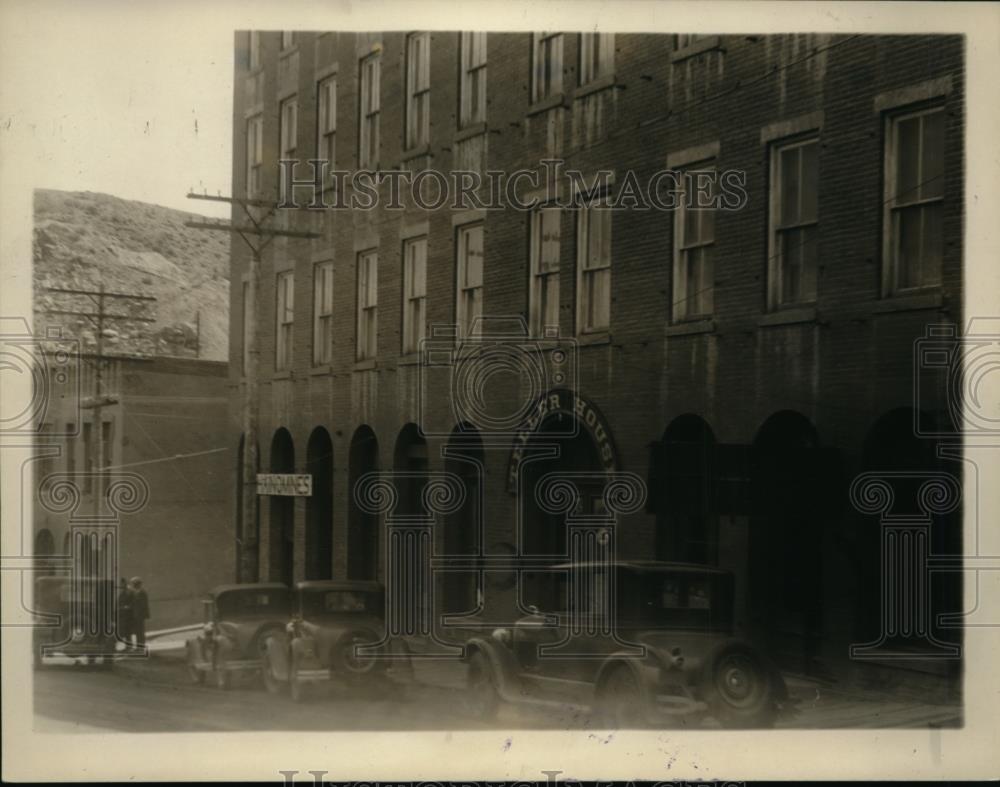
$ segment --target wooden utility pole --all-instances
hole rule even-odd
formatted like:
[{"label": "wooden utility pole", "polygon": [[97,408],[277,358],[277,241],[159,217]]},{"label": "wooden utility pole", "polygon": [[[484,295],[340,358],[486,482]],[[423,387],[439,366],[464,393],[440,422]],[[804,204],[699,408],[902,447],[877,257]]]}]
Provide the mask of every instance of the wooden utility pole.
[{"label": "wooden utility pole", "polygon": [[117,398],[104,394],[103,367],[105,360],[121,356],[104,356],[104,344],[106,321],[115,320],[150,323],[155,322],[153,318],[137,315],[114,313],[107,310],[107,301],[155,302],[156,297],[106,291],[102,283],[97,290],[84,290],[64,288],[46,287],[44,291],[58,294],[90,297],[97,310],[55,309],[44,309],[44,313],[87,318],[94,327],[96,334],[96,345],[94,361],[95,377],[95,388],[92,401],[81,403],[82,409],[93,409],[92,426],[93,432],[91,461],[95,471],[94,484],[94,513],[100,516],[103,491],[103,407],[117,403]]},{"label": "wooden utility pole", "polygon": [[276,237],[311,239],[320,237],[319,233],[275,228],[266,226],[277,210],[277,202],[189,193],[188,198],[227,203],[241,207],[247,224],[199,221],[187,221],[184,226],[211,231],[221,231],[238,235],[250,250],[250,256],[247,273],[247,295],[244,307],[244,352],[247,362],[244,371],[244,393],[242,405],[243,451],[241,501],[242,509],[242,531],[238,537],[239,559],[239,573],[236,579],[241,582],[253,582],[259,578],[259,566],[256,536],[257,500],[256,479],[258,464],[258,428],[257,424],[259,357],[257,330],[258,325],[260,264],[262,253]]}]

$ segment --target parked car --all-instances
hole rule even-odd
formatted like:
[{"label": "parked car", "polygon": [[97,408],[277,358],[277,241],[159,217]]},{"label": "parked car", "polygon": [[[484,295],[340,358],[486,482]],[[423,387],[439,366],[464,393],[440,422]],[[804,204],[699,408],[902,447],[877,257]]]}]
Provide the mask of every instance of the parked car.
[{"label": "parked car", "polygon": [[203,602],[204,624],[198,636],[188,639],[186,643],[188,672],[195,683],[202,683],[209,679],[220,689],[229,689],[233,673],[260,672],[261,654],[267,637],[275,631],[281,631],[288,618],[291,606],[290,592],[286,585],[279,583],[226,584],[215,588]]},{"label": "parked car", "polygon": [[79,578],[62,575],[38,577],[35,583],[34,609],[42,618],[33,630],[33,664],[37,669],[45,665],[45,659],[55,656],[67,657],[79,661],[109,667],[114,663],[117,642],[115,617],[116,591],[113,580]]},{"label": "parked car", "polygon": [[299,701],[307,684],[334,680],[344,683],[355,684],[383,676],[387,661],[357,652],[357,646],[376,645],[382,640],[384,628],[384,590],[381,584],[371,581],[324,581],[298,582],[294,595],[291,618],[282,631],[271,632],[264,647],[263,677],[268,690],[277,693],[287,687],[293,700]]},{"label": "parked car", "polygon": [[[468,690],[473,710],[484,718],[495,713],[500,701],[587,704],[608,727],[638,727],[668,724],[697,725],[712,717],[722,727],[771,727],[777,714],[787,703],[787,691],[781,675],[763,652],[735,634],[733,625],[734,583],[730,572],[710,567],[678,563],[617,561],[612,564],[580,563],[558,565],[545,572],[538,599],[548,599],[546,612],[535,606],[512,626],[470,639],[466,650]],[[599,594],[614,601],[616,639],[602,635],[598,616],[575,622],[568,618],[567,588],[577,588],[574,609],[589,615],[599,611],[599,603],[578,589],[601,587],[605,584],[615,592]]]}]

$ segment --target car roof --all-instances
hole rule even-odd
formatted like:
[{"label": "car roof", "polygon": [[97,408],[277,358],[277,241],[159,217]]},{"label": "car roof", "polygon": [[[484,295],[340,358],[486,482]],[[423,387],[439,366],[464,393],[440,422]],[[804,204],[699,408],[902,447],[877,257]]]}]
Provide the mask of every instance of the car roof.
[{"label": "car roof", "polygon": [[272,582],[259,583],[225,584],[214,587],[209,591],[209,595],[213,597],[233,591],[249,591],[272,590],[289,591],[288,586],[282,583]]},{"label": "car roof", "polygon": [[595,561],[587,561],[569,562],[553,565],[552,569],[591,568],[599,568],[611,565],[618,569],[624,568],[638,571],[653,572],[686,572],[724,575],[732,573],[728,570],[715,566],[703,564],[675,561],[639,560],[614,560],[609,562]]},{"label": "car roof", "polygon": [[385,590],[381,583],[369,580],[309,580],[296,583],[296,589],[302,591],[318,591],[351,590],[366,592],[381,592]]}]

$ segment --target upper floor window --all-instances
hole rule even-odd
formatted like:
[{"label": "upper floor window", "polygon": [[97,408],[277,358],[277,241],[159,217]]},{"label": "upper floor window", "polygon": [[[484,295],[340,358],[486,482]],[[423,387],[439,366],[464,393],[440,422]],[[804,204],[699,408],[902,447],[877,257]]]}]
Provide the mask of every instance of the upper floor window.
[{"label": "upper floor window", "polygon": [[532,102],[535,103],[558,94],[563,90],[562,75],[563,36],[559,33],[533,33],[533,59]]},{"label": "upper floor window", "polygon": [[404,353],[413,353],[418,351],[425,336],[426,316],[426,271],[427,237],[421,237],[408,240],[404,243],[403,257],[403,333],[402,348]]},{"label": "upper floor window", "polygon": [[249,31],[249,69],[252,70],[259,68],[261,64],[260,31]]},{"label": "upper floor window", "polygon": [[673,308],[675,321],[710,316],[714,308],[715,181],[715,161],[691,167],[678,179],[677,200],[678,207],[674,210],[674,233]]},{"label": "upper floor window", "polygon": [[711,34],[677,34],[675,38],[677,43],[675,47],[678,51],[696,43],[701,40],[711,37]]},{"label": "upper floor window", "polygon": [[815,302],[817,291],[818,246],[817,241],[818,169],[818,139],[810,138],[775,145],[771,150],[769,268],[769,307],[774,308],[791,304]]},{"label": "upper floor window", "polygon": [[944,112],[942,107],[936,106],[889,116],[887,120],[885,162],[885,185],[884,294],[938,286],[941,280],[941,265],[943,253],[944,143]]},{"label": "upper floor window", "polygon": [[483,275],[483,225],[479,223],[460,227],[457,236],[457,295],[456,314],[459,336],[470,336],[482,315]]},{"label": "upper floor window", "polygon": [[544,207],[532,212],[531,219],[530,258],[531,266],[531,276],[529,298],[529,320],[532,336],[543,336],[546,327],[559,328],[560,271],[561,209],[552,207]]},{"label": "upper floor window", "polygon": [[580,33],[580,58],[579,79],[580,85],[585,85],[593,81],[612,75],[614,70],[614,35],[609,33]]},{"label": "upper floor window", "polygon": [[461,37],[460,116],[460,127],[464,128],[470,125],[486,121],[486,96],[487,56],[486,52],[487,40],[485,32],[462,32]]},{"label": "upper floor window", "polygon": [[577,216],[577,333],[585,333],[608,330],[610,325],[611,266],[611,224],[612,212],[610,208],[600,206],[601,195],[593,195],[579,206]]},{"label": "upper floor window", "polygon": [[329,364],[332,360],[333,278],[334,269],[331,261],[315,264],[313,278],[313,296],[314,300],[313,317],[313,365]]},{"label": "upper floor window", "polygon": [[294,297],[294,275],[292,271],[287,271],[278,274],[276,278],[276,347],[275,366],[276,370],[285,370],[291,367],[293,347]]},{"label": "upper floor window", "polygon": [[380,140],[379,118],[380,114],[380,54],[375,52],[361,60],[360,65],[361,98],[360,106],[359,168],[372,170],[377,169],[378,163]]},{"label": "upper floor window", "polygon": [[294,31],[282,30],[281,33],[281,49],[284,50],[291,48],[295,42],[295,35]]},{"label": "upper floor window", "polygon": [[[282,102],[280,108],[280,159],[294,161],[297,147],[297,124],[298,108],[297,99],[293,97]],[[286,183],[293,175],[293,164],[281,169],[279,165],[279,192],[282,201],[286,198]]]},{"label": "upper floor window", "polygon": [[408,150],[429,143],[430,83],[430,34],[426,32],[411,33],[407,38],[405,143]]},{"label": "upper floor window", "polygon": [[247,197],[259,196],[261,189],[261,170],[263,158],[263,115],[257,115],[247,120],[246,135],[247,139],[246,143],[247,157],[246,184]]},{"label": "upper floor window", "polygon": [[377,353],[378,307],[377,272],[378,255],[376,250],[359,253],[357,261],[357,343],[356,354],[357,360],[375,359]]},{"label": "upper floor window", "polygon": [[318,112],[317,125],[317,158],[328,162],[328,166],[331,171],[335,166],[337,115],[337,77],[330,77],[319,82],[317,88],[318,92],[317,101]]}]

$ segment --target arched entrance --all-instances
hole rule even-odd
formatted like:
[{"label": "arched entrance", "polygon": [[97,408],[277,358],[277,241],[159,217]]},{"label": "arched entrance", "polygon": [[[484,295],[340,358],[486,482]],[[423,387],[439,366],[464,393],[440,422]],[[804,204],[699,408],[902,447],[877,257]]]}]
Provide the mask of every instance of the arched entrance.
[{"label": "arched entrance", "polygon": [[349,459],[348,579],[378,579],[380,541],[378,517],[361,509],[356,500],[356,492],[359,480],[367,473],[377,470],[379,466],[379,451],[376,437],[370,426],[362,425],[355,431],[350,444]]},{"label": "arched entrance", "polygon": [[659,481],[651,493],[656,505],[656,553],[658,559],[709,564],[716,564],[718,557],[718,517],[713,506],[713,455],[715,436],[707,422],[697,415],[685,414],[674,419],[664,432],[657,460],[666,466],[654,469],[653,478]]},{"label": "arched entrance", "polygon": [[331,437],[325,428],[319,426],[311,433],[307,447],[306,472],[312,476],[312,495],[306,499],[305,568],[305,578],[309,580],[331,579],[333,560],[333,446]]},{"label": "arched entrance", "polygon": [[[463,557],[478,555],[481,549],[480,545],[482,522],[482,481],[484,473],[484,452],[481,438],[476,428],[463,423],[452,431],[445,449],[444,470],[460,478],[464,494],[463,503],[459,508],[444,517],[443,550],[446,555]],[[442,612],[453,614],[473,611],[477,606],[477,573],[473,571],[446,571],[442,577],[441,588]]]},{"label": "arched entrance", "polygon": [[408,423],[401,429],[395,444],[393,458],[393,469],[397,472],[396,481],[399,502],[395,513],[402,516],[426,514],[422,500],[422,493],[427,481],[428,463],[427,444],[414,423]]},{"label": "arched entrance", "polygon": [[774,413],[760,428],[753,443],[751,477],[754,514],[751,518],[748,563],[748,614],[754,635],[760,637],[779,666],[807,674],[816,673],[822,627],[823,530],[826,517],[819,486],[824,480],[818,474],[819,437],[807,417],[792,411]]},{"label": "arched entrance", "polygon": [[[269,499],[269,577],[273,580],[291,585],[294,578],[294,497],[273,494]],[[293,440],[288,430],[282,427],[277,430],[272,438],[271,451],[270,472],[288,474],[295,472],[295,464]]]}]

